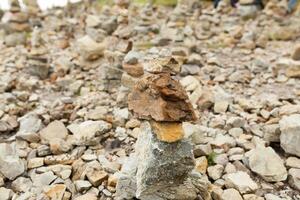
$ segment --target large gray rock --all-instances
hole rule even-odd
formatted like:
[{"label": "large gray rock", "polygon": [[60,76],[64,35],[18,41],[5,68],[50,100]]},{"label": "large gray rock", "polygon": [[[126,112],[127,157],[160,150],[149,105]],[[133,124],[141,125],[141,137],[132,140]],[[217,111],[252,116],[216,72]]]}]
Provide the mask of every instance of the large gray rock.
[{"label": "large gray rock", "polygon": [[18,176],[22,174],[25,170],[25,167],[23,161],[17,156],[16,151],[12,144],[1,143],[0,146],[0,172],[7,178],[11,180],[13,180]]},{"label": "large gray rock", "polygon": [[288,116],[284,116],[280,121],[279,123],[281,132],[280,138],[280,142],[281,146],[285,151],[287,153],[288,153],[299,156],[300,158],[300,114],[295,114]]},{"label": "large gray rock", "polygon": [[184,140],[172,143],[168,143],[162,142],[156,138],[153,134],[149,123],[143,123],[141,126],[141,130],[135,149],[135,153],[131,155],[129,161],[124,164],[122,170],[122,174],[119,179],[117,186],[117,193],[118,199],[129,199],[133,197],[143,200],[165,200],[169,199],[184,200],[191,200],[197,198],[197,193],[200,193],[203,199],[211,199],[207,191],[208,182],[203,180],[200,174],[192,171],[194,167],[194,163],[192,151],[192,146],[188,141]]},{"label": "large gray rock", "polygon": [[275,182],[282,181],[286,180],[287,176],[287,171],[282,160],[271,147],[267,147],[259,146],[254,149],[246,153],[246,156],[248,164],[251,170],[261,176],[265,181],[270,182]]}]

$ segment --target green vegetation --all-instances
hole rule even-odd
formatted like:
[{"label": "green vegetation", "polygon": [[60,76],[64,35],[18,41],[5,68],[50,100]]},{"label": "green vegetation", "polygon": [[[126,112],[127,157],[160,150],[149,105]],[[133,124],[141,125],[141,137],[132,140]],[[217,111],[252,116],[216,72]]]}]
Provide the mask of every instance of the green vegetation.
[{"label": "green vegetation", "polygon": [[207,157],[209,167],[210,166],[215,165],[215,161],[214,161],[216,157],[217,154],[214,152],[210,153]]}]

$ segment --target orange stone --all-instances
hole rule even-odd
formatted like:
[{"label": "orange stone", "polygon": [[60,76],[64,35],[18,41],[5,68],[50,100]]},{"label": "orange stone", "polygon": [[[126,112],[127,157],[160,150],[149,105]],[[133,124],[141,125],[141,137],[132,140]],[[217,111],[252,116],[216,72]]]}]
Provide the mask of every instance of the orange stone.
[{"label": "orange stone", "polygon": [[158,122],[152,121],[151,124],[153,131],[156,135],[159,140],[170,143],[175,142],[180,140],[184,137],[184,133],[181,122]]}]

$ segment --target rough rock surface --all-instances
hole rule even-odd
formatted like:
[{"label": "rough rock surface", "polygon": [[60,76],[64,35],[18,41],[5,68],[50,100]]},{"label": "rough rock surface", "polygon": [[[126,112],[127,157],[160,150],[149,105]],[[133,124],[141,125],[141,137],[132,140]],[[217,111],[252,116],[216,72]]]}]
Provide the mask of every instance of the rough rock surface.
[{"label": "rough rock surface", "polygon": [[130,94],[128,98],[128,105],[129,109],[133,111],[139,118],[146,119],[152,119],[156,121],[192,121],[196,120],[196,116],[191,105],[188,100],[188,96],[179,82],[175,80],[167,73],[152,75],[148,75],[143,78],[137,82],[133,90]]},{"label": "rough rock surface", "polygon": [[248,163],[251,170],[259,175],[265,180],[269,182],[275,182],[282,181],[286,180],[287,176],[287,171],[285,167],[284,166],[283,160],[278,156],[274,150],[270,147],[265,148],[265,147],[260,146],[248,152],[247,153],[246,155],[249,163]]},{"label": "rough rock surface", "polygon": [[[146,122],[141,125],[141,131],[136,146],[136,152],[132,156],[127,165],[126,163],[123,170],[123,175],[121,176],[117,185],[117,193],[120,198],[136,197],[143,200],[152,199],[194,199],[197,197],[196,193],[199,189],[190,181],[193,179],[186,179],[194,167],[194,162],[191,150],[191,144],[183,140],[178,142],[166,144],[157,139],[152,132],[150,124]],[[200,184],[201,187],[205,187],[208,185]]]},{"label": "rough rock surface", "polygon": [[9,144],[1,143],[0,146],[0,172],[7,178],[11,180],[13,180],[18,176],[22,174],[25,170],[25,167],[23,162],[18,156],[16,153],[16,150],[14,146]]},{"label": "rough rock surface", "polygon": [[281,146],[285,151],[286,152],[295,155],[300,156],[300,148],[299,144],[300,140],[300,115],[298,114],[293,114],[295,115],[286,116],[281,119],[279,123],[280,125],[281,134],[280,137],[280,142]]}]

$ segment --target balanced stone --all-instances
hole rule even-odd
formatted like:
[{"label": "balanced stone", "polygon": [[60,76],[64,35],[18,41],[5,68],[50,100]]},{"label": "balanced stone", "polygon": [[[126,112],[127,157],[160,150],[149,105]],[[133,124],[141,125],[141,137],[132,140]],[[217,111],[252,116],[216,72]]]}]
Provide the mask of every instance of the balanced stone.
[{"label": "balanced stone", "polygon": [[37,28],[35,28],[32,34],[31,43],[32,49],[31,47],[30,51],[27,56],[28,62],[27,62],[29,73],[32,75],[40,77],[42,79],[44,79],[48,77],[49,70],[48,55],[48,51],[45,45],[45,41],[42,38],[40,30]]}]

